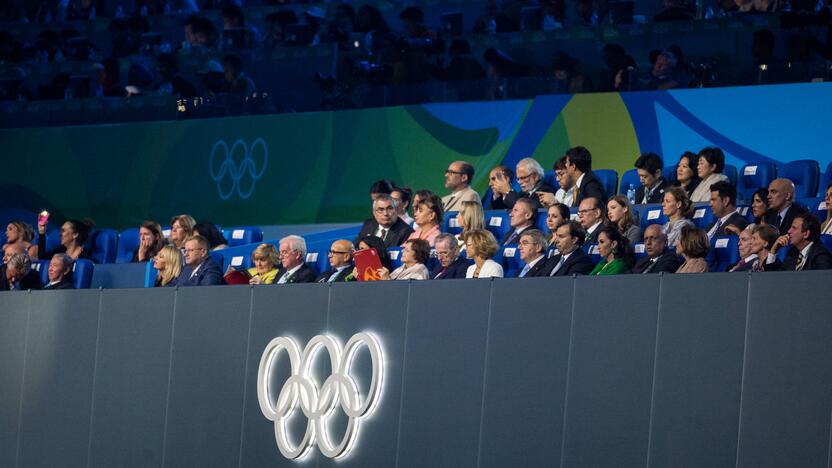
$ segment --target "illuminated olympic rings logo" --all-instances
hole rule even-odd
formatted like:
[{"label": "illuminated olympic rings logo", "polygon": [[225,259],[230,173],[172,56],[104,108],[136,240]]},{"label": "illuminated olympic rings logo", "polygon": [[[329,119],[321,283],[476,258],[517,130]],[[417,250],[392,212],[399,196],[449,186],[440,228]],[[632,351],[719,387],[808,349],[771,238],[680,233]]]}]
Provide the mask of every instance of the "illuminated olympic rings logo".
[{"label": "illuminated olympic rings logo", "polygon": [[[252,194],[255,188],[256,182],[264,173],[268,163],[268,148],[263,138],[256,138],[250,148],[243,139],[236,140],[230,149],[223,139],[218,141],[212,146],[209,162],[209,172],[211,177],[217,184],[218,194],[222,200],[227,200],[236,192],[241,199],[248,199]],[[259,156],[260,162],[258,170],[258,160],[255,156]]]},{"label": "illuminated olympic rings logo", "polygon": [[[302,457],[316,444],[322,454],[330,458],[341,458],[350,451],[358,433],[361,421],[372,415],[381,398],[384,366],[381,344],[375,336],[369,333],[356,333],[343,348],[335,337],[328,335],[318,335],[312,338],[302,351],[294,340],[288,337],[275,337],[266,347],[260,360],[257,383],[258,398],[261,410],[267,419],[274,422],[275,438],[281,454],[290,460]],[[350,374],[352,361],[361,347],[366,347],[372,362],[372,376],[368,391],[363,400],[355,380]],[[280,351],[284,351],[289,359],[290,375],[284,383],[273,403],[272,374]],[[286,424],[298,406],[307,420],[306,430],[299,444],[294,445]],[[334,442],[329,429],[329,421],[336,407],[340,407],[348,419],[346,430],[340,442]],[[311,366],[319,352],[324,350],[328,356],[332,372],[321,384],[317,380]]]}]

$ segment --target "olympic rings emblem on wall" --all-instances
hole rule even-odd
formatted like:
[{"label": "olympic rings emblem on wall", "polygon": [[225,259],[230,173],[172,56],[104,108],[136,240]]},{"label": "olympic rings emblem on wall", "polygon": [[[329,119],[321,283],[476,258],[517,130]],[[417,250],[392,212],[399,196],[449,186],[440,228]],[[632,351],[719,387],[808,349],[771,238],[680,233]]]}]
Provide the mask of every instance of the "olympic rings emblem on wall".
[{"label": "olympic rings emblem on wall", "polygon": [[[222,200],[227,200],[236,192],[241,199],[248,199],[252,194],[256,185],[256,181],[264,175],[268,162],[268,148],[263,138],[256,138],[250,148],[244,140],[238,139],[234,142],[230,149],[224,140],[218,140],[212,147],[209,160],[209,172],[213,181],[217,183],[218,194]],[[259,165],[256,158],[258,148],[262,149],[262,160]],[[235,154],[240,156],[235,160]]]},{"label": "olympic rings emblem on wall", "polygon": [[[282,455],[292,460],[302,457],[316,444],[323,455],[330,458],[344,457],[351,449],[357,437],[361,421],[371,416],[381,399],[384,368],[382,347],[378,339],[372,334],[363,332],[353,335],[343,348],[335,337],[328,335],[318,335],[312,338],[302,351],[295,341],[288,337],[275,337],[266,347],[260,360],[257,383],[257,392],[261,411],[268,420],[273,421],[276,441]],[[363,399],[355,379],[350,375],[352,362],[359,350],[364,347],[369,353],[372,364],[372,375],[367,393]],[[276,361],[283,350],[289,358],[290,375],[281,388],[275,401],[271,383]],[[290,437],[287,422],[298,407],[307,419],[306,430],[299,444],[295,445]],[[329,429],[329,421],[334,410],[340,406],[348,420],[345,432],[340,442],[335,443]],[[318,353],[325,350],[328,355],[332,372],[321,384],[316,379],[312,365]]]}]

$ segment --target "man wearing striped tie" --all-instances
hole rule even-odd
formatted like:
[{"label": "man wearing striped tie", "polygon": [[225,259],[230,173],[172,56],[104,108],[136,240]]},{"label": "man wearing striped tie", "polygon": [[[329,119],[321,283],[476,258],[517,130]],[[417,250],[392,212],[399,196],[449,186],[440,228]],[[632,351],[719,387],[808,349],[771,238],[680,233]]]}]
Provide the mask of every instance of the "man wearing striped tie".
[{"label": "man wearing striped tie", "polygon": [[819,270],[832,269],[832,255],[823,245],[820,241],[820,222],[813,214],[805,213],[796,214],[787,235],[779,237],[772,248],[772,252],[776,252],[778,248],[791,244],[781,269],[787,271]]}]

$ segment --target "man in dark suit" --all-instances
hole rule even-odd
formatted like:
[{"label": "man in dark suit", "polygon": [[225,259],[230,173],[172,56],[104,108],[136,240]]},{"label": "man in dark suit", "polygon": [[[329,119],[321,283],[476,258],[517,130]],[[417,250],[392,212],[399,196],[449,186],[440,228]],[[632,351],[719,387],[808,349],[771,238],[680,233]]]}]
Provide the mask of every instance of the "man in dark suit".
[{"label": "man in dark suit", "polygon": [[453,235],[446,233],[442,233],[435,238],[435,251],[439,264],[430,274],[430,278],[435,279],[444,279],[465,278],[468,267],[474,262],[459,256],[459,243]]},{"label": "man in dark suit", "polygon": [[778,228],[781,235],[786,235],[791,227],[794,219],[797,214],[805,212],[804,208],[794,203],[795,191],[795,186],[791,180],[783,178],[779,178],[772,181],[769,186],[768,200],[769,208],[765,218],[766,223],[774,226]]},{"label": "man in dark suit", "polygon": [[595,266],[591,259],[581,248],[585,234],[581,224],[576,221],[570,220],[564,220],[557,227],[555,233],[555,243],[559,253],[548,260],[549,276],[569,276],[573,274],[585,275],[591,272]]},{"label": "man in dark suit", "polygon": [[706,230],[710,241],[716,236],[737,235],[749,224],[744,216],[740,215],[736,207],[736,189],[732,184],[726,181],[721,181],[711,185],[710,190],[710,205],[715,218],[714,222],[710,224]]},{"label": "man in dark suit", "polygon": [[781,247],[790,244],[789,249],[780,269],[786,271],[823,270],[832,269],[832,255],[820,241],[820,221],[811,213],[800,213],[795,216],[787,235],[779,237],[770,251],[775,252]]},{"label": "man in dark suit", "polygon": [[347,240],[336,240],[332,244],[328,253],[328,257],[330,268],[317,277],[316,281],[320,283],[327,283],[338,282],[353,281],[356,279],[350,276],[354,267],[353,262],[353,246],[351,242]]},{"label": "man in dark suit", "polygon": [[388,194],[378,194],[373,202],[373,218],[367,219],[364,223],[358,236],[354,241],[354,246],[357,248],[361,239],[366,236],[376,236],[382,239],[387,248],[399,246],[415,231],[397,216],[396,204],[395,200]]},{"label": "man in dark suit", "polygon": [[592,173],[591,168],[592,159],[589,150],[581,146],[568,149],[564,157],[566,157],[565,170],[576,183],[577,188],[572,206],[580,206],[580,202],[587,198],[594,197],[600,199],[602,205],[606,206],[607,195],[603,186],[599,179]]},{"label": "man in dark suit", "polygon": [[644,245],[647,256],[638,260],[632,269],[632,273],[637,274],[660,273],[660,272],[673,273],[680,267],[681,263],[676,253],[667,250],[667,238],[660,225],[656,224],[652,224],[647,227],[644,232]]},{"label": "man in dark suit", "polygon": [[518,247],[520,258],[526,264],[518,275],[519,278],[530,277],[547,277],[553,266],[547,261],[546,254],[547,243],[544,235],[539,229],[527,229],[521,236]]},{"label": "man in dark suit", "polygon": [[58,289],[74,289],[74,285],[71,279],[73,260],[70,256],[64,253],[58,253],[53,256],[48,267],[48,276],[49,282],[45,284],[43,289],[53,290]]},{"label": "man in dark suit", "polygon": [[596,243],[600,229],[605,217],[605,211],[600,199],[593,197],[585,198],[580,204],[578,212],[579,221],[585,233],[584,243],[588,243],[592,244]]},{"label": "man in dark suit", "polygon": [[516,201],[510,213],[510,225],[512,229],[503,238],[501,244],[513,244],[519,242],[520,235],[526,230],[533,227],[537,213],[537,209],[533,200],[526,198],[521,198]]},{"label": "man in dark suit", "polygon": [[492,191],[495,194],[491,202],[492,209],[512,209],[517,200],[524,198],[532,200],[535,210],[542,207],[538,194],[545,193],[549,193],[554,194],[556,191],[553,186],[544,182],[544,169],[537,161],[532,158],[524,158],[519,161],[516,166],[516,177],[521,189],[519,192],[511,189],[510,180],[503,177],[496,186],[492,185]]},{"label": "man in dark suit", "polygon": [[186,265],[178,281],[178,285],[183,286],[201,286],[218,285],[224,283],[223,277],[220,266],[209,256],[209,241],[204,237],[197,234],[186,239],[184,253]]},{"label": "man in dark suit", "polygon": [[670,184],[662,177],[663,161],[656,153],[644,153],[635,161],[634,166],[636,168],[641,184],[636,190],[635,199],[635,204],[661,203],[663,199],[664,189]]},{"label": "man in dark suit", "polygon": [[[314,271],[305,263],[306,255],[306,242],[302,237],[294,235],[290,235],[281,239],[279,243],[279,252],[281,265],[276,276],[276,281],[272,284],[307,283],[316,281],[316,276]],[[397,216],[394,210],[394,216]]]},{"label": "man in dark suit", "polygon": [[5,253],[6,263],[0,269],[0,291],[18,290],[41,289],[42,285],[39,273],[32,266],[30,257],[24,252],[9,253],[18,250],[13,246],[8,246]]}]

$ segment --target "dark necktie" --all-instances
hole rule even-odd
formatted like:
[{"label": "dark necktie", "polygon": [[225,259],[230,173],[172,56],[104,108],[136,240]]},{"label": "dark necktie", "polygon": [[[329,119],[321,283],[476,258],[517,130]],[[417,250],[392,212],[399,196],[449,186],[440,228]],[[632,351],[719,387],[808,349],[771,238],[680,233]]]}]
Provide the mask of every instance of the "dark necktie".
[{"label": "dark necktie", "polygon": [[381,238],[383,241],[386,240],[386,237],[388,230],[383,228],[381,230]]},{"label": "dark necktie", "polygon": [[516,230],[512,233],[512,234],[507,240],[504,244],[510,244],[514,243],[517,239],[518,238],[518,234]]},{"label": "dark necktie", "polygon": [[447,269],[446,267],[443,267],[440,271],[434,278],[435,279],[439,278],[443,276]]},{"label": "dark necktie", "polygon": [[805,260],[804,256],[802,252],[799,252],[796,267],[795,266],[795,271],[801,271],[804,267],[804,260]]},{"label": "dark necktie", "polygon": [[659,258],[660,257],[657,257],[650,260],[648,265],[642,273],[642,274],[646,274],[651,272],[657,262]]}]

